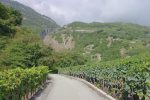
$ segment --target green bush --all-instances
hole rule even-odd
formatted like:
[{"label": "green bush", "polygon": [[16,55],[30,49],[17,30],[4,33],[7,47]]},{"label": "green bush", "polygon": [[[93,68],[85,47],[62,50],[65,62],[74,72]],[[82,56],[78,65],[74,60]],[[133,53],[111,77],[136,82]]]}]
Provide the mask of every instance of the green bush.
[{"label": "green bush", "polygon": [[41,67],[33,67],[29,69],[15,68],[17,69],[5,70],[0,72],[0,100],[3,98],[6,98],[4,99],[8,100],[11,96],[12,100],[21,100],[22,97],[29,94],[30,93],[35,92],[36,89],[40,88],[41,84],[42,86],[46,80],[48,73],[49,72],[48,67],[44,66],[39,66]]},{"label": "green bush", "polygon": [[[41,62],[40,58],[41,59],[45,59],[43,58],[48,56],[49,57],[50,57],[51,49],[49,48],[43,47],[39,44],[33,43],[27,42],[29,43],[22,42],[18,43],[17,41],[17,43],[6,49],[3,53],[4,53],[4,57],[1,62],[2,64],[2,66],[11,67],[15,66],[20,67],[24,67],[22,68],[26,67],[24,66],[29,67],[43,65],[48,65],[44,62]],[[47,51],[49,52],[46,52]]]}]

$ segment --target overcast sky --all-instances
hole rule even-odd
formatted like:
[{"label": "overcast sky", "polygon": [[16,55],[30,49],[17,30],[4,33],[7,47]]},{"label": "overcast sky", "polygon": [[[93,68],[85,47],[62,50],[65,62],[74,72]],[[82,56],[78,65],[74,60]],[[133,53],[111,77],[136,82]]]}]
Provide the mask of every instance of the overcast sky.
[{"label": "overcast sky", "polygon": [[58,24],[62,25],[75,21],[91,22],[95,21],[104,22],[126,22],[137,23],[145,25],[150,25],[150,0],[15,0],[29,6],[38,12],[47,16],[55,20]]}]

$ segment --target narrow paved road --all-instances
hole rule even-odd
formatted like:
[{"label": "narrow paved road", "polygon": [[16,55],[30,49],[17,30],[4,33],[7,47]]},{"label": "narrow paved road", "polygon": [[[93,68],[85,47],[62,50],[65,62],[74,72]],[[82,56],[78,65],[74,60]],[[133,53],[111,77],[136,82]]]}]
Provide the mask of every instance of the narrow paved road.
[{"label": "narrow paved road", "polygon": [[52,83],[50,83],[47,87],[40,95],[35,98],[35,100],[111,100],[102,95],[100,96],[99,94],[89,87],[84,83],[78,80],[70,78],[64,76],[56,75],[50,75],[48,76],[52,78]]}]

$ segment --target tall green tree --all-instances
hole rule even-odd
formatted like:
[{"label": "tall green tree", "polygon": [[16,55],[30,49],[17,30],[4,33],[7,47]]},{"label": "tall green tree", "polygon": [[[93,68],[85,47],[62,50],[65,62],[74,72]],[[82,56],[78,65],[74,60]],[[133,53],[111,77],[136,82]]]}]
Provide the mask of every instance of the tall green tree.
[{"label": "tall green tree", "polygon": [[22,21],[22,16],[20,12],[16,10],[15,10],[12,8],[5,7],[5,6],[0,3],[0,14],[1,12],[0,17],[0,35],[9,36],[14,36],[15,30],[15,26],[21,25]]}]

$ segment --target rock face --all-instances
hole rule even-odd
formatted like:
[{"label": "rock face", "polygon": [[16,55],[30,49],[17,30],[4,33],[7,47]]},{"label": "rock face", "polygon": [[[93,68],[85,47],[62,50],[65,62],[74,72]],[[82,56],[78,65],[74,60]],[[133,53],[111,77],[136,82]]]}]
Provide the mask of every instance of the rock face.
[{"label": "rock face", "polygon": [[72,50],[74,48],[75,44],[74,40],[73,42],[73,37],[71,35],[67,36],[66,34],[62,34],[61,36],[62,40],[62,43],[58,42],[59,41],[55,39],[57,38],[50,36],[52,35],[47,35],[44,40],[44,42],[45,44],[50,46],[57,52],[62,52],[66,50]]},{"label": "rock face", "polygon": [[146,46],[148,48],[150,48],[150,43],[147,43]]},{"label": "rock face", "polygon": [[127,50],[125,48],[121,48],[120,51],[121,58],[124,58],[126,56]]},{"label": "rock face", "polygon": [[110,36],[106,39],[108,42],[107,47],[110,47],[113,41],[113,37],[110,37]]},{"label": "rock face", "polygon": [[85,54],[90,54],[94,47],[94,44],[90,44],[88,45],[84,48]]}]

